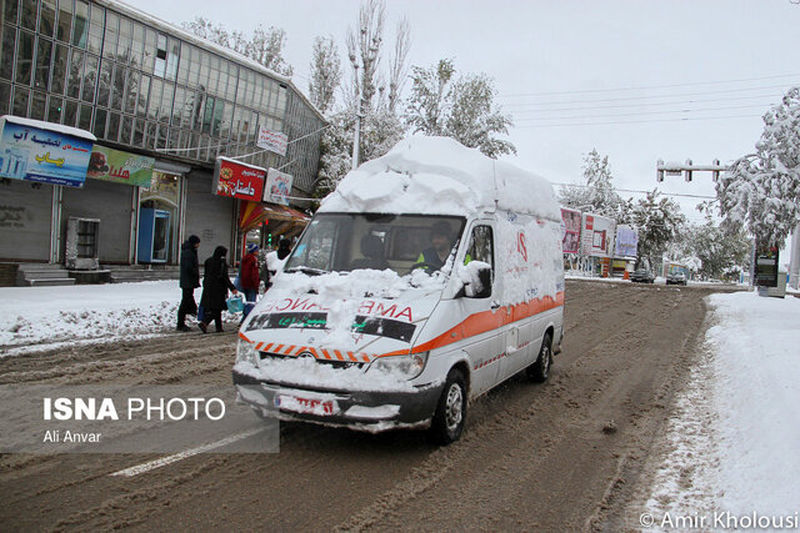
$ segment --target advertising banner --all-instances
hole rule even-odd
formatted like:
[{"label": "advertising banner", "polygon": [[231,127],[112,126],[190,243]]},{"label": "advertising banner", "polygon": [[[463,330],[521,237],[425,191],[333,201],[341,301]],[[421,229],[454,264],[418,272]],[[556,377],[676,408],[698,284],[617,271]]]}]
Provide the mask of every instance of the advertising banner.
[{"label": "advertising banner", "polygon": [[563,231],[562,240],[562,249],[563,253],[572,254],[577,254],[580,249],[581,213],[580,211],[565,208],[561,208],[562,224]]},{"label": "advertising banner", "polygon": [[151,179],[155,162],[154,158],[132,154],[99,145],[95,145],[92,150],[86,177],[134,186],[149,187],[151,183]]},{"label": "advertising banner", "polygon": [[261,148],[271,151],[285,157],[288,143],[288,136],[281,132],[270,130],[260,125],[258,138],[256,145]]},{"label": "advertising banner", "polygon": [[583,255],[598,257],[610,257],[611,253],[611,241],[614,235],[616,223],[614,219],[592,214],[584,213],[582,216],[581,239],[581,248]]},{"label": "advertising banner", "polygon": [[615,256],[618,257],[636,257],[638,249],[638,233],[632,227],[625,225],[620,225],[617,229],[616,237]]},{"label": "advertising banner", "polygon": [[0,121],[0,177],[18,179],[63,186],[82,187],[85,181],[91,153],[95,138],[87,132],[54,124],[8,116],[4,116]]},{"label": "advertising banner", "polygon": [[216,161],[214,178],[212,184],[212,193],[221,196],[238,198],[244,200],[260,202],[262,198],[266,170],[260,167],[249,165],[219,156]]},{"label": "advertising banner", "polygon": [[274,203],[285,205],[289,206],[289,198],[291,191],[293,180],[293,176],[279,171],[273,168],[268,169],[266,188],[264,192],[264,201]]}]

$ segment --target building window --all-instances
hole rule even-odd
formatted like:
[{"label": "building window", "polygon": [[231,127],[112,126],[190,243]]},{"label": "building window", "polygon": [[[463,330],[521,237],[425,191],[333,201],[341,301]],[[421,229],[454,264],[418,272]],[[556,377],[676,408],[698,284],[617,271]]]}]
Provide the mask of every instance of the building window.
[{"label": "building window", "polygon": [[24,117],[27,116],[28,98],[29,94],[29,90],[20,86],[16,86],[14,92],[13,114]]},{"label": "building window", "polygon": [[63,104],[63,99],[59,97],[54,96],[50,96],[49,100],[48,113],[46,120],[50,122],[57,123],[61,123],[62,110]]},{"label": "building window", "polygon": [[38,120],[44,120],[47,109],[46,104],[46,93],[43,92],[33,91],[32,96],[31,103],[30,118]]},{"label": "building window", "polygon": [[159,33],[157,40],[157,44],[155,58],[154,74],[161,78],[165,77],[167,60],[167,37]]},{"label": "building window", "polygon": [[39,33],[47,36],[48,37],[53,37],[55,25],[56,8],[56,4],[55,0],[42,0],[39,17]]},{"label": "building window", "polygon": [[17,51],[16,82],[20,84],[29,85],[31,84],[33,58],[34,34],[24,31],[20,31],[19,45]]},{"label": "building window", "polygon": [[10,108],[11,86],[8,82],[0,82],[0,115],[7,114]]},{"label": "building window", "polygon": [[81,48],[87,47],[89,23],[89,4],[81,0],[76,0],[76,6],[73,24],[72,44]]},{"label": "building window", "polygon": [[37,64],[34,83],[34,87],[44,90],[48,90],[50,86],[49,79],[52,56],[52,41],[40,37],[38,41],[38,50],[36,64]]},{"label": "building window", "polygon": [[73,14],[73,3],[70,1],[60,1],[59,4],[58,25],[56,38],[60,41],[65,42],[69,42],[71,33]]},{"label": "building window", "polygon": [[17,0],[7,0],[2,4],[3,14],[3,18],[7,23],[12,24],[17,24],[18,4]]},{"label": "building window", "polygon": [[0,61],[0,78],[8,80],[12,80],[13,70],[13,53],[15,46],[16,29],[12,26],[8,25],[2,25],[2,41],[0,41],[0,57],[11,59]]},{"label": "building window", "polygon": [[28,29],[32,31],[36,31],[37,13],[37,6],[38,2],[28,0],[22,2],[21,20],[20,23],[21,27]]}]

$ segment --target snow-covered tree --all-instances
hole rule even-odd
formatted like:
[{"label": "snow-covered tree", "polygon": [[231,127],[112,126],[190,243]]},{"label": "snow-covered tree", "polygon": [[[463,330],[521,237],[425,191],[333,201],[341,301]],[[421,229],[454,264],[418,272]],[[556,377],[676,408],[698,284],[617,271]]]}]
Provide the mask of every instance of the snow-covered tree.
[{"label": "snow-covered tree", "polygon": [[412,77],[413,83],[404,118],[407,124],[416,132],[420,132],[426,135],[437,136],[445,135],[445,125],[449,111],[447,99],[451,79],[456,71],[452,59],[442,59],[435,67],[425,68],[417,66],[412,66]]},{"label": "snow-covered tree", "polygon": [[730,227],[743,226],[762,243],[770,244],[781,243],[800,222],[800,88],[796,87],[789,90],[780,103],[768,111],[763,118],[765,126],[760,139],[756,145],[756,153],[744,156],[733,163],[729,172],[724,173],[716,184],[717,196],[724,221]]},{"label": "snow-covered tree", "polygon": [[[352,112],[345,111],[333,114],[329,119],[331,127],[327,128],[322,139],[320,167],[316,187],[316,195],[321,197],[333,190],[352,167],[353,130],[355,118]],[[405,131],[401,121],[386,109],[381,109],[365,116],[361,124],[360,152],[362,161],[368,161],[384,155],[398,142],[402,139]]]},{"label": "snow-covered tree", "polygon": [[[359,161],[364,162],[383,155],[405,135],[404,125],[396,115],[394,109],[402,91],[406,57],[410,43],[410,32],[407,20],[400,21],[396,34],[396,41],[388,73],[384,74],[381,69],[385,8],[385,0],[364,0],[359,11],[358,30],[349,30],[346,43],[351,70],[350,84],[340,110],[333,113],[328,117],[331,125],[323,136],[321,161],[316,194],[321,196],[334,188],[352,166],[352,151],[356,113],[361,117],[359,149]],[[389,80],[387,89],[385,79]]]},{"label": "snow-covered tree", "polygon": [[659,199],[660,193],[656,190],[647,193],[646,197],[638,200],[633,206],[630,218],[638,233],[639,240],[638,245],[638,260],[647,259],[651,267],[658,265],[663,254],[666,250],[669,243],[676,237],[686,220],[677,203],[664,197]]},{"label": "snow-covered tree", "polygon": [[411,39],[410,25],[407,18],[403,18],[396,27],[395,44],[389,72],[388,107],[389,112],[393,115],[397,115],[397,106],[399,102],[408,77],[407,56],[410,49]]},{"label": "snow-covered tree", "polygon": [[271,26],[267,28],[258,25],[250,37],[239,31],[229,31],[221,24],[215,23],[202,17],[196,17],[193,21],[181,23],[184,29],[202,38],[234,51],[256,61],[265,67],[281,75],[292,76],[293,68],[283,59],[283,49],[286,39],[285,30]]},{"label": "snow-covered tree", "polygon": [[404,118],[413,131],[429,135],[440,135],[451,136],[467,147],[476,148],[489,157],[496,158],[503,154],[516,153],[516,148],[511,142],[498,138],[497,134],[507,134],[509,126],[513,125],[511,117],[503,114],[494,100],[496,93],[491,79],[485,74],[468,74],[455,78],[455,67],[452,59],[443,59],[433,66],[426,68],[416,66],[412,68],[412,87]]},{"label": "snow-covered tree", "polygon": [[332,37],[318,37],[314,40],[311,65],[311,79],[309,83],[309,97],[313,104],[325,115],[334,105],[336,91],[339,87],[342,78],[341,63],[336,46]]},{"label": "snow-covered tree", "polygon": [[612,183],[613,177],[607,155],[602,157],[594,147],[584,158],[584,186],[562,186],[559,193],[559,200],[563,205],[580,209],[601,215],[616,218],[618,223],[628,223],[632,204],[625,202],[616,191]]},{"label": "snow-covered tree", "polygon": [[670,256],[684,263],[689,263],[689,259],[696,258],[700,264],[696,272],[705,278],[722,278],[730,273],[739,271],[747,266],[751,250],[751,242],[742,227],[732,231],[721,227],[708,216],[706,222],[702,224],[688,224],[682,229],[674,242],[670,244],[667,251]]}]

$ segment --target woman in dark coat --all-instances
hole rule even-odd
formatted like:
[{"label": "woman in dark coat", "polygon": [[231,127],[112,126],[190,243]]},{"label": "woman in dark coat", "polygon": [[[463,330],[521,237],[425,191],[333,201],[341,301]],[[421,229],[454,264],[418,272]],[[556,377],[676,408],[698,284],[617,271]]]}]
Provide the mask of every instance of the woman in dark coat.
[{"label": "woman in dark coat", "polygon": [[217,332],[223,332],[221,314],[226,307],[227,294],[229,290],[236,294],[238,292],[229,278],[228,267],[225,258],[228,250],[223,246],[218,246],[211,257],[205,260],[204,267],[203,291],[200,304],[203,308],[204,318],[198,325],[203,332],[207,332],[207,326],[214,320]]}]

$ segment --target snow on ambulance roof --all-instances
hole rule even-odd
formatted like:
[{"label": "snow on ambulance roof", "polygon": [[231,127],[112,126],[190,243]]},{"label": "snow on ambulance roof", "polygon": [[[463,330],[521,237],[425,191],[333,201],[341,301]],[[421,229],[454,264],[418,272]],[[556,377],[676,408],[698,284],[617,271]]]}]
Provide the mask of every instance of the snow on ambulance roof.
[{"label": "snow on ambulance roof", "polygon": [[473,149],[467,148],[450,138],[415,135],[402,140],[385,155],[364,164],[347,174],[336,189],[323,200],[319,212],[364,212],[462,215],[497,208],[560,221],[560,211],[549,182],[543,178],[507,163],[494,160]]}]

